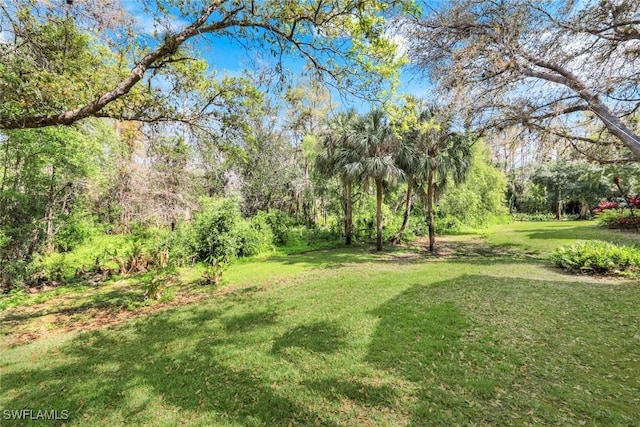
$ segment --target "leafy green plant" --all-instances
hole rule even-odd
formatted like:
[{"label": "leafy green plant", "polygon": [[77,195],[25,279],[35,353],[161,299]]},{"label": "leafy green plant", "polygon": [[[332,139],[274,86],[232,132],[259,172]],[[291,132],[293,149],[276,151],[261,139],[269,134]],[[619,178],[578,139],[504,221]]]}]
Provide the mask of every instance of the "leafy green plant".
[{"label": "leafy green plant", "polygon": [[273,243],[277,245],[287,245],[289,230],[293,227],[295,222],[293,218],[285,212],[278,210],[272,210],[268,212],[260,211],[252,218],[252,223],[256,229],[263,230],[264,225],[268,226],[273,234]]},{"label": "leafy green plant", "polygon": [[436,232],[440,234],[453,234],[460,231],[464,225],[458,217],[448,214],[436,217]]},{"label": "leafy green plant", "polygon": [[168,270],[160,273],[154,276],[145,284],[144,289],[144,300],[165,300],[164,296],[168,286],[174,281],[175,281],[177,277],[176,273],[172,270]]},{"label": "leafy green plant", "polygon": [[0,311],[4,310],[8,308],[16,307],[22,305],[28,298],[28,294],[22,289],[15,288],[6,294],[0,296]]},{"label": "leafy green plant", "polygon": [[219,286],[222,282],[222,276],[224,272],[228,266],[228,262],[222,258],[211,258],[210,263],[206,268],[202,276],[203,284],[208,285]]},{"label": "leafy green plant", "polygon": [[254,223],[242,217],[240,206],[237,200],[229,198],[222,199],[204,198],[200,201],[203,206],[192,223],[185,223],[180,226],[177,237],[173,244],[175,253],[186,261],[204,261],[212,258],[222,258],[228,261],[238,257],[257,255],[272,246],[273,234],[270,228],[264,223],[259,222]]},{"label": "leafy green plant", "polygon": [[512,213],[512,219],[516,221],[552,221],[556,219],[554,214],[547,212],[538,212],[534,213]]},{"label": "leafy green plant", "polygon": [[579,242],[569,246],[562,246],[552,253],[551,258],[558,266],[573,272],[593,274],[637,276],[640,271],[640,250],[634,247],[626,246],[619,246],[607,242],[597,241],[586,241],[584,242]]},{"label": "leafy green plant", "polygon": [[600,224],[608,228],[628,230],[640,230],[640,217],[631,215],[629,211],[619,211],[610,209],[600,212],[597,217]]}]

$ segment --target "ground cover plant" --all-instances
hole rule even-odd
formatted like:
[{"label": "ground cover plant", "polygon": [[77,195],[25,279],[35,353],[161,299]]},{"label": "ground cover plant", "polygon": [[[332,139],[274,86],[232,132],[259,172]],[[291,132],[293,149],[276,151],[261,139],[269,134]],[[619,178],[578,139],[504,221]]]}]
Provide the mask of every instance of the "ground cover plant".
[{"label": "ground cover plant", "polygon": [[552,258],[558,266],[562,267],[574,272],[583,273],[590,273],[608,275],[620,275],[637,276],[640,266],[640,250],[633,247],[623,246],[619,246],[605,242],[579,242],[569,246],[563,246],[559,248],[552,254]]},{"label": "ground cover plant", "polygon": [[[53,423],[73,425],[279,425],[630,425],[639,423],[640,318],[637,308],[640,292],[637,282],[568,275],[547,261],[548,247],[589,236],[616,241],[620,233],[598,229],[594,223],[563,222],[559,223],[520,223],[494,227],[482,235],[460,235],[441,241],[436,255],[428,254],[426,241],[377,254],[370,246],[315,251],[247,261],[230,266],[222,288],[190,286],[188,274],[183,275],[182,291],[194,298],[130,316],[114,322],[74,328],[73,324],[49,324],[49,331],[33,341],[10,344],[13,333],[58,306],[57,316],[81,314],[93,302],[108,302],[133,290],[120,282],[100,289],[56,296],[47,302],[3,310],[2,386],[0,398],[1,409],[67,410],[70,418]],[[3,420],[3,425],[43,425],[42,421]],[[513,236],[512,245],[502,243]]]}]

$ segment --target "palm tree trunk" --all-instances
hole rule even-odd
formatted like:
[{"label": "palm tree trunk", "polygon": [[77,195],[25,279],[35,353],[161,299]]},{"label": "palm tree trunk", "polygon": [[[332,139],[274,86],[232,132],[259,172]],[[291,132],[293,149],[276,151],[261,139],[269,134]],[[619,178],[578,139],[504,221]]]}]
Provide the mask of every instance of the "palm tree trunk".
[{"label": "palm tree trunk", "polygon": [[435,243],[435,222],[433,209],[434,207],[434,194],[433,175],[433,171],[429,171],[428,176],[427,201],[427,218],[429,234],[429,251],[434,253]]},{"label": "palm tree trunk", "polygon": [[403,235],[407,228],[410,216],[411,206],[412,202],[413,188],[409,181],[407,188],[406,198],[405,205],[405,210],[403,220],[401,227],[397,233],[393,237],[391,241],[394,244],[398,244],[401,242]]},{"label": "palm tree trunk", "polygon": [[383,247],[383,238],[382,234],[383,230],[382,209],[382,197],[383,193],[382,184],[382,178],[375,178],[376,188],[376,206],[377,210],[376,214],[377,224],[377,234],[376,251],[382,251]]},{"label": "palm tree trunk", "polygon": [[345,181],[346,193],[346,207],[345,211],[346,216],[345,221],[345,244],[350,246],[352,242],[353,226],[353,218],[352,195],[352,181],[349,179]]}]

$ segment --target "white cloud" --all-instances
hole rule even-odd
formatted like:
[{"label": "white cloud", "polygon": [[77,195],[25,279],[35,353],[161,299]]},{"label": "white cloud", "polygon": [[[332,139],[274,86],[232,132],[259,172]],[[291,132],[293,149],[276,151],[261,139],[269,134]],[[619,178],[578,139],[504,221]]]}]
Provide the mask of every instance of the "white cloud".
[{"label": "white cloud", "polygon": [[6,43],[10,42],[13,37],[12,35],[13,34],[8,31],[0,31],[0,43]]},{"label": "white cloud", "polygon": [[141,33],[155,36],[167,32],[167,31],[176,32],[191,24],[191,22],[185,18],[168,15],[164,15],[147,11],[140,7],[139,4],[128,3],[125,7],[127,11],[135,21],[138,29]]}]

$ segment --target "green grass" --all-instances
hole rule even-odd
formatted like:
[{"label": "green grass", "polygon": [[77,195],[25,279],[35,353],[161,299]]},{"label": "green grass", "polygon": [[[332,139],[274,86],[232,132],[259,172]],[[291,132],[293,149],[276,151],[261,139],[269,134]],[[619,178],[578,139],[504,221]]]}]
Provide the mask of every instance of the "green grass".
[{"label": "green grass", "polygon": [[625,232],[618,230],[610,230],[597,226],[596,220],[590,221],[565,221],[543,222],[518,222],[507,225],[495,226],[484,233],[490,244],[511,247],[539,254],[549,254],[559,246],[571,244],[578,240],[599,240],[622,245],[636,246],[640,247],[640,234]]},{"label": "green grass", "polygon": [[[445,258],[425,255],[421,247],[397,249],[377,255],[366,247],[318,251],[243,262],[231,267],[224,276],[228,286],[225,292],[197,289],[210,294],[196,303],[170,308],[104,328],[52,334],[26,344],[1,348],[0,409],[69,410],[70,419],[56,424],[91,426],[114,425],[326,425],[330,426],[375,425],[640,425],[640,288],[637,282],[566,275],[543,258],[558,245],[589,238],[608,240],[623,237],[588,223],[516,223],[492,228],[481,242],[478,236],[457,236],[445,244],[453,248]],[[127,292],[127,286],[113,287],[110,292]],[[3,419],[2,425],[26,424]],[[35,420],[26,425],[54,425]]]}]

